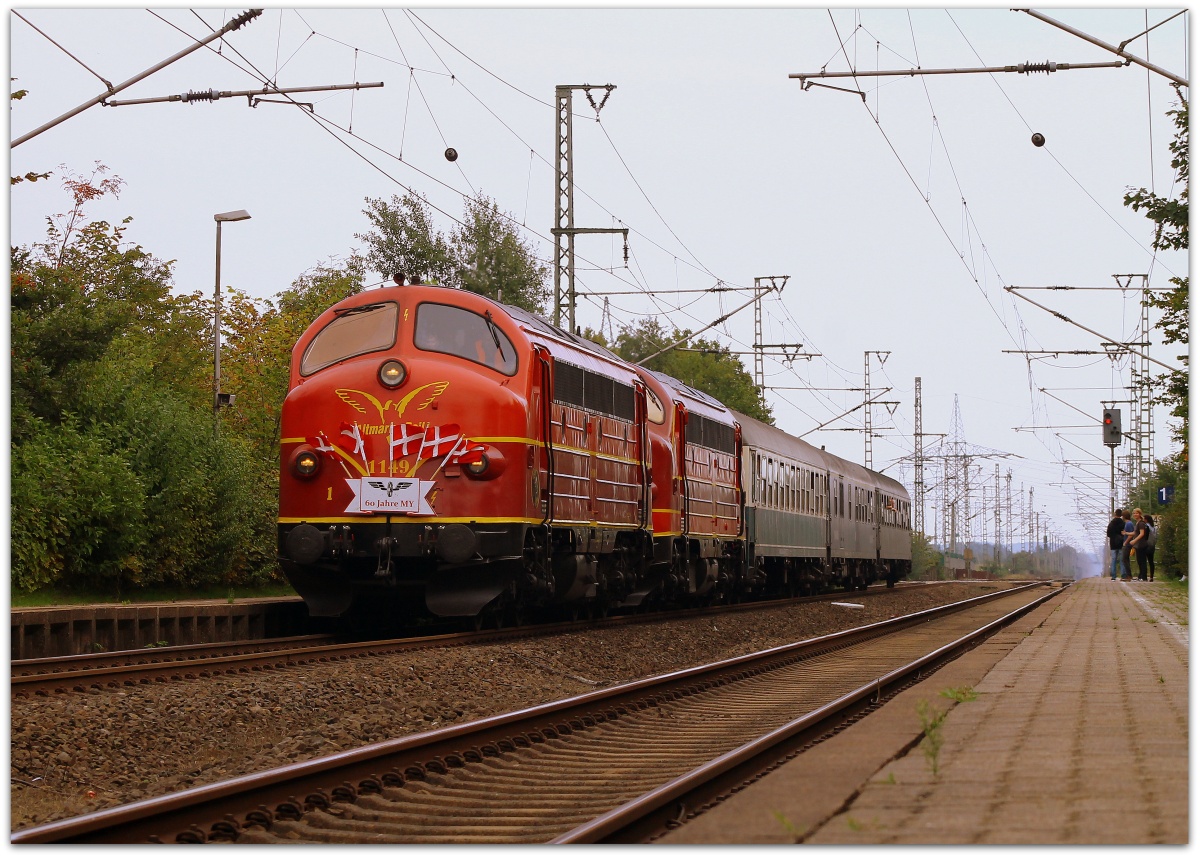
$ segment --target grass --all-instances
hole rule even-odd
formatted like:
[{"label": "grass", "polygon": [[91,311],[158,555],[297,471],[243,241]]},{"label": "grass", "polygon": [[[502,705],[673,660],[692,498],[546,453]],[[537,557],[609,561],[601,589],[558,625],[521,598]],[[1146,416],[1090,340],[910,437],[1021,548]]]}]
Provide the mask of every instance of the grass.
[{"label": "grass", "polygon": [[175,588],[155,588],[116,595],[110,591],[76,589],[71,591],[52,589],[41,590],[31,593],[10,592],[10,608],[104,604],[124,604],[154,602],[173,602],[187,600],[215,600],[232,601],[237,598],[277,598],[297,595],[288,583],[278,583],[257,587],[232,587],[216,585],[186,590]]},{"label": "grass", "polygon": [[785,814],[778,810],[771,809],[771,812],[775,819],[794,840],[798,842],[802,839],[805,831],[799,828],[788,819]]},{"label": "grass", "polygon": [[[944,741],[942,727],[950,709],[940,710],[932,708],[927,700],[922,699],[917,702],[917,712],[925,738],[921,746],[931,773],[936,777],[938,773],[940,750]],[[967,686],[941,689],[939,695],[955,703],[970,702],[978,698],[978,692]]]}]

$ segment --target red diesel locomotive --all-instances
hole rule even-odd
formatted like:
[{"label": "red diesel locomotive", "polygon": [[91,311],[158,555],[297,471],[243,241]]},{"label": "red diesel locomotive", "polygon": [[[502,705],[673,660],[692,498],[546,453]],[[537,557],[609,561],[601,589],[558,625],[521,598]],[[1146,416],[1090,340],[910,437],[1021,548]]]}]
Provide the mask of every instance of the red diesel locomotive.
[{"label": "red diesel locomotive", "polygon": [[[384,287],[349,297],[324,312],[296,342],[281,423],[279,551],[285,573],[314,616],[341,616],[355,608],[391,615],[414,615],[404,608],[426,609],[437,616],[517,618],[528,608],[554,605],[603,611],[650,602],[664,606],[779,594],[833,582],[851,586],[905,574],[904,557],[882,557],[880,539],[857,560],[836,554],[830,543],[789,560],[776,548],[756,559],[747,521],[776,521],[765,510],[749,515],[742,471],[752,459],[742,445],[742,424],[765,427],[672,378],[626,363],[603,347],[564,331],[529,313],[470,292],[432,286]],[[885,480],[898,499],[904,487],[858,467],[866,480]]]}]

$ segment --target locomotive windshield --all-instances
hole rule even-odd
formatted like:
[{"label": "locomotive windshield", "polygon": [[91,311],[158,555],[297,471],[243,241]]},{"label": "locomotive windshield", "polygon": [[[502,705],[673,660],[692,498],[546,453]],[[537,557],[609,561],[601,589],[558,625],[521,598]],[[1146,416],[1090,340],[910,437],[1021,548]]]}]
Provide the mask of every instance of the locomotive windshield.
[{"label": "locomotive windshield", "polygon": [[496,326],[489,314],[483,315],[458,307],[434,303],[423,303],[418,307],[414,338],[417,349],[454,355],[488,367],[509,376],[517,372],[517,359],[515,349],[509,338]]},{"label": "locomotive windshield", "polygon": [[392,348],[396,341],[398,317],[398,304],[391,302],[349,308],[338,313],[338,317],[317,334],[306,349],[301,361],[300,374],[307,376],[344,359],[363,354]]}]

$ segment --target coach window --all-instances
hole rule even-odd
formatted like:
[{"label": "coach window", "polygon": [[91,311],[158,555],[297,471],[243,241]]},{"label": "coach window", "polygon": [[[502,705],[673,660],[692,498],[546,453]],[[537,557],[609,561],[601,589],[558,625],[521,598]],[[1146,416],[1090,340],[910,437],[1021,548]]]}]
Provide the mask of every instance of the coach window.
[{"label": "coach window", "polygon": [[367,353],[389,349],[395,345],[397,332],[398,306],[395,302],[385,302],[335,310],[336,317],[317,334],[306,348],[300,364],[300,375],[307,376],[342,360]]},{"label": "coach window", "polygon": [[511,341],[497,326],[488,313],[483,315],[459,307],[434,303],[422,303],[418,308],[413,340],[417,348],[426,351],[450,354],[493,369],[505,375],[515,375],[517,370],[517,356]]}]

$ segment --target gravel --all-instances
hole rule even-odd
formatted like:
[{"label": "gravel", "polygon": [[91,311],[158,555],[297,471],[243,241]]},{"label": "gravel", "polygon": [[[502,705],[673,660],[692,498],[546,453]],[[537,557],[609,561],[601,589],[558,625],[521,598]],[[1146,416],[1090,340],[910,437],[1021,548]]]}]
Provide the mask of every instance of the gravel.
[{"label": "gravel", "polygon": [[827,602],[781,606],[717,617],[669,618],[643,625],[602,629],[578,629],[535,639],[441,649],[143,687],[11,700],[11,829],[19,829],[368,744],[585,693],[595,689],[764,649],[983,594],[1004,584],[965,581],[946,586],[901,588],[887,595],[859,598],[849,594],[840,600],[864,605],[861,609],[834,606]]}]

